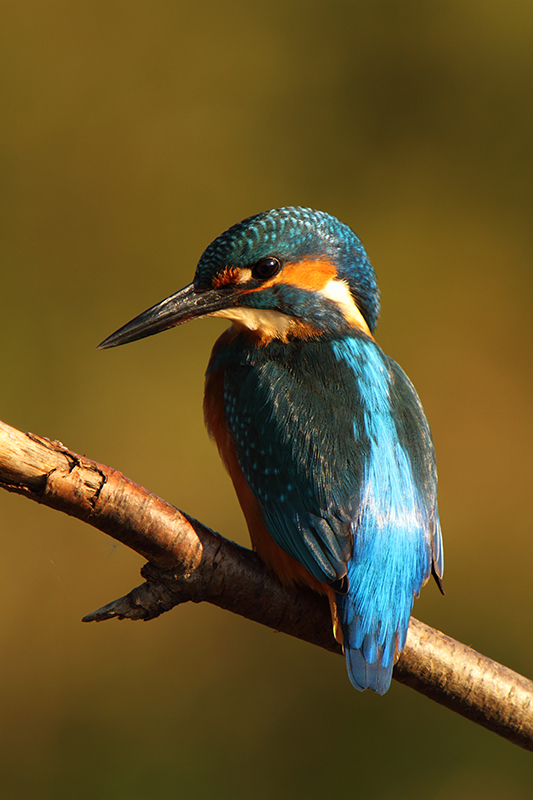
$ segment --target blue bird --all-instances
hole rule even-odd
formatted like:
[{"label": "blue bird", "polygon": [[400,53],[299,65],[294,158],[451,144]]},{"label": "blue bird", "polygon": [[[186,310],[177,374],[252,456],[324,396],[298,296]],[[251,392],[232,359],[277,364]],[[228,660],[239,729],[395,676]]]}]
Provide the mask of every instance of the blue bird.
[{"label": "blue bird", "polygon": [[231,227],[210,244],[199,260],[193,283],[136,317],[103,342],[101,348],[117,346],[170,328],[197,317],[225,317],[232,323],[215,344],[207,370],[204,405],[206,423],[233,482],[256,551],[284,584],[304,584],[329,597],[335,636],[343,645],[349,678],[358,690],[369,688],[383,695],[389,687],[395,660],[404,647],[414,598],[433,572],[439,588],[443,570],[442,545],[436,498],[436,464],[430,429],[414,387],[399,366],[380,349],[373,337],[379,311],[379,294],[375,274],[360,240],[347,225],[325,212],[299,207],[285,207],[256,214]]}]

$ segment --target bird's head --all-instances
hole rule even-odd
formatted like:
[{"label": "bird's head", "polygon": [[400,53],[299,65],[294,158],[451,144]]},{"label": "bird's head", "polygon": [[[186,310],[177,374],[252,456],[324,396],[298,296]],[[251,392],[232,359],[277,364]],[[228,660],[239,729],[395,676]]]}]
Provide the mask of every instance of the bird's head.
[{"label": "bird's head", "polygon": [[264,341],[340,333],[354,328],[366,334],[373,333],[379,312],[379,296],[375,274],[361,242],[349,227],[327,213],[301,207],[285,207],[260,213],[233,226],[216,238],[203,253],[198,264],[193,283],[144,312],[103,341],[99,348],[112,347],[145,337],[201,316],[217,316],[229,318],[237,328],[246,330]]}]

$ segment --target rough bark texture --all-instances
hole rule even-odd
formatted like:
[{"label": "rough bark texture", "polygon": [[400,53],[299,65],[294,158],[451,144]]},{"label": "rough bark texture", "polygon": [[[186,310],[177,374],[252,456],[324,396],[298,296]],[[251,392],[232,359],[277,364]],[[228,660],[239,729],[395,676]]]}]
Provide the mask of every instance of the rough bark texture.
[{"label": "rough bark texture", "polygon": [[[85,617],[84,621],[98,621],[112,618],[151,619],[182,602],[209,602],[255,621],[337,653],[342,652],[332,636],[328,604],[324,598],[306,590],[288,590],[270,573],[255,554],[220,536],[115,471],[70,451],[60,443],[23,433],[0,421],[0,486],[81,519],[127,545],[150,561],[141,572],[147,581],[123,597]],[[394,670],[394,678],[528,750],[533,750],[533,683],[516,673],[422,623],[412,617],[406,646]]]}]

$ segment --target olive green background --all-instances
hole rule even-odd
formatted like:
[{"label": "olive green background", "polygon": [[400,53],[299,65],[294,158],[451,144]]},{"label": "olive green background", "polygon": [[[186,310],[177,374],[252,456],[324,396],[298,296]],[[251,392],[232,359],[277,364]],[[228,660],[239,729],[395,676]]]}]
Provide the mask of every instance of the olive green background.
[{"label": "olive green background", "polygon": [[[14,426],[63,441],[71,448],[111,465],[231,538],[246,544],[247,534],[231,486],[203,429],[201,402],[205,363],[222,321],[202,321],[114,351],[96,352],[97,343],[131,317],[189,282],[202,249],[220,232],[243,217],[270,207],[293,204],[326,209],[352,226],[364,241],[381,281],[383,312],[376,338],[415,382],[432,426],[438,457],[446,566],[444,599],[431,584],[416,604],[415,615],[526,675],[533,675],[532,495],[533,325],[533,5],[517,0],[231,0],[227,2],[164,0],[4,0],[0,6],[1,128],[0,417]],[[151,623],[80,624],[80,617],[139,584],[140,558],[87,526],[14,495],[0,494],[2,553],[0,574],[0,794],[4,799],[239,799],[351,797],[512,800],[532,797],[532,756],[397,683],[384,698],[351,689],[341,659],[208,606],[184,606]]]}]

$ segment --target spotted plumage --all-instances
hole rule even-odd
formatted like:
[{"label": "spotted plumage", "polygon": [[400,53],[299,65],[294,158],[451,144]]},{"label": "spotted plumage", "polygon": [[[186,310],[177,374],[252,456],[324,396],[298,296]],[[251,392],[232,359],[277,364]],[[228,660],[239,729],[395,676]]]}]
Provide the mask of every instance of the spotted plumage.
[{"label": "spotted plumage", "polygon": [[223,316],[233,323],[216,344],[206,373],[205,419],[232,479],[250,531],[252,542],[264,561],[287,583],[303,583],[329,596],[336,636],[343,642],[350,680],[357,689],[371,688],[381,694],[389,688],[395,658],[404,646],[413,600],[433,571],[438,580],[442,574],[442,547],[436,500],[436,467],[429,427],[415,390],[399,366],[382,352],[372,336],[380,309],[375,275],[361,242],[349,228],[327,213],[301,208],[281,208],[250,217],[219,236],[203,253],[192,284],[125,325],[102,344],[106,347],[129,342],[199,316]]}]

